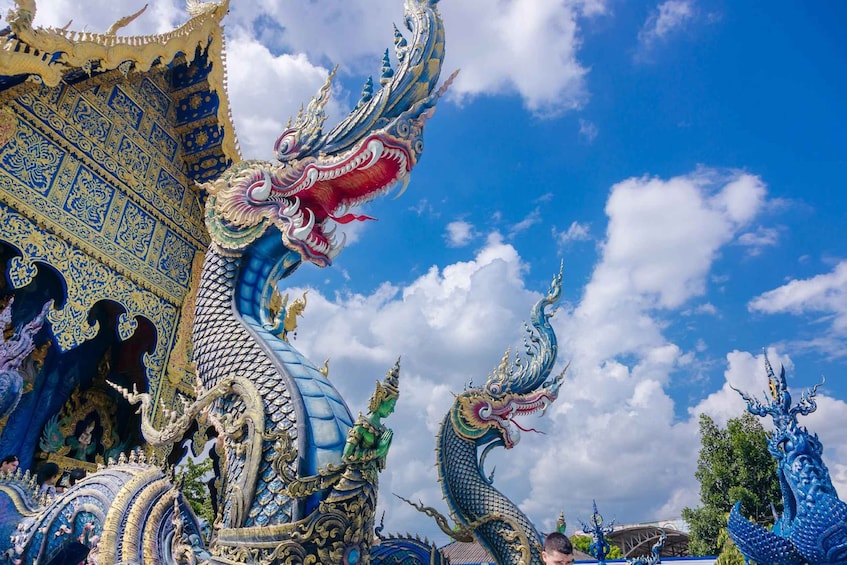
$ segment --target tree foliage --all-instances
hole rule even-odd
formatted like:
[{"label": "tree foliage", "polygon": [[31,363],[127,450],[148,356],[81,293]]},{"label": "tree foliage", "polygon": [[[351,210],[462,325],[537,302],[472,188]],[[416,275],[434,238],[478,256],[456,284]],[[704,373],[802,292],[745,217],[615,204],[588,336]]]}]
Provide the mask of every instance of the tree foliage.
[{"label": "tree foliage", "polygon": [[741,501],[744,515],[765,527],[773,524],[773,509],[781,510],[781,493],[776,472],[776,463],[767,449],[767,434],[756,417],[746,411],[741,417],[728,420],[726,429],[718,427],[708,415],[701,414],[699,423],[701,440],[701,448],[695,475],[700,483],[700,497],[702,506],[695,508],[684,508],[682,517],[689,524],[689,551],[691,555],[717,555],[720,549],[718,540],[722,529],[726,526],[726,516],[736,502]]},{"label": "tree foliage", "polygon": [[179,475],[182,485],[181,490],[198,518],[205,519],[211,526],[215,521],[210,493],[206,481],[212,475],[213,463],[210,457],[197,464],[188,456],[179,468]]},{"label": "tree foliage", "polygon": [[[574,549],[586,554],[591,555],[589,550],[593,539],[591,536],[576,534],[570,537]],[[619,559],[623,557],[622,551],[619,546],[610,543],[610,548],[609,552],[606,556],[606,559],[612,560],[613,559]]]}]

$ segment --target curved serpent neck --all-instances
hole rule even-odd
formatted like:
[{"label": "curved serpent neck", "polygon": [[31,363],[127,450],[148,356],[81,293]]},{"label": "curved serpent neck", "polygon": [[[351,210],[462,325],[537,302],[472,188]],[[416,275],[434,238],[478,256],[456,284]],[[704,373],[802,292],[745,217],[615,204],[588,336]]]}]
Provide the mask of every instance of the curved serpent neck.
[{"label": "curved serpent neck", "polygon": [[[295,403],[292,399],[292,388],[289,379],[246,325],[234,307],[234,294],[243,258],[221,255],[213,247],[207,253],[197,297],[193,337],[194,353],[198,376],[203,387],[208,390],[226,377],[245,376],[254,384],[261,398],[265,414],[265,432],[285,432],[295,443],[299,439]],[[255,496],[246,502],[247,516],[238,516],[233,507],[233,497],[243,493],[233,491],[244,490],[237,486],[251,469],[246,468],[244,458],[227,443],[223,482],[223,524],[229,528],[244,525],[273,525],[299,519],[301,511],[295,501],[282,494],[284,485],[271,466],[274,455],[274,442],[263,440],[261,461],[255,480]],[[213,403],[212,412],[218,418],[236,418],[245,412],[245,404],[242,399],[234,395],[229,395]]]},{"label": "curved serpent neck", "polygon": [[[540,554],[541,538],[529,519],[518,507],[489,483],[482,474],[477,463],[477,448],[475,444],[458,436],[454,431],[449,412],[442,423],[438,438],[438,471],[446,499],[452,511],[461,522],[467,524],[496,513],[510,520],[527,535],[531,542],[531,565],[543,565]],[[501,565],[521,565],[521,554],[514,544],[507,541],[506,536],[514,531],[509,522],[495,520],[474,528],[477,537]]]}]

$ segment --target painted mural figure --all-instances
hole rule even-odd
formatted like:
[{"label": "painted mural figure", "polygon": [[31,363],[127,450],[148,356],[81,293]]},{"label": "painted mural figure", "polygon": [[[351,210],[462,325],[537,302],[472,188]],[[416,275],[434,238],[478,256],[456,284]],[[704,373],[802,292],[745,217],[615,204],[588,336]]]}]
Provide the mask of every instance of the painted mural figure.
[{"label": "painted mural figure", "polygon": [[69,456],[82,461],[93,462],[99,446],[98,435],[96,431],[97,423],[95,414],[91,414],[83,420],[77,423],[77,432],[66,440],[66,444],[70,447]]}]

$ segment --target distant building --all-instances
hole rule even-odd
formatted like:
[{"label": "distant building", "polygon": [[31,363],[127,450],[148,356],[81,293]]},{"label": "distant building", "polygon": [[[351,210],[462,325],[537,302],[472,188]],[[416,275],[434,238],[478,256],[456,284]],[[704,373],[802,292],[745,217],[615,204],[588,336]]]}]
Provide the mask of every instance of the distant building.
[{"label": "distant building", "polygon": [[621,548],[624,558],[633,558],[649,554],[652,547],[661,537],[661,532],[665,531],[666,537],[662,552],[662,557],[689,557],[688,546],[689,538],[687,524],[681,519],[668,520],[621,525],[615,526],[613,532],[607,536],[607,541]]}]

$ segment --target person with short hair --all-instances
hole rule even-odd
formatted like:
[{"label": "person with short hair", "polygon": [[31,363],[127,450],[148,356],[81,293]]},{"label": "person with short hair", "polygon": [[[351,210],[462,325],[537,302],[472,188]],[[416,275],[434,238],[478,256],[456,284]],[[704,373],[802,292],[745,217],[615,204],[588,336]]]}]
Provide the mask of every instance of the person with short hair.
[{"label": "person with short hair", "polygon": [[74,486],[77,482],[85,478],[86,474],[85,470],[80,468],[74,468],[68,473],[69,483],[70,487]]},{"label": "person with short hair", "polygon": [[541,555],[543,562],[547,565],[570,565],[574,562],[573,547],[569,538],[561,532],[554,532],[547,535],[544,544],[544,548]]},{"label": "person with short hair", "polygon": [[55,485],[60,476],[60,468],[56,463],[47,461],[39,467],[36,475],[39,488],[39,496],[46,495],[56,496],[57,493]]},{"label": "person with short hair", "polygon": [[0,472],[5,472],[11,474],[15,472],[18,468],[19,464],[19,459],[15,454],[5,456],[0,463]]}]

